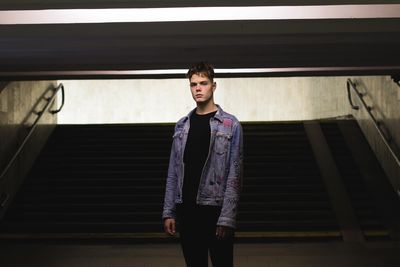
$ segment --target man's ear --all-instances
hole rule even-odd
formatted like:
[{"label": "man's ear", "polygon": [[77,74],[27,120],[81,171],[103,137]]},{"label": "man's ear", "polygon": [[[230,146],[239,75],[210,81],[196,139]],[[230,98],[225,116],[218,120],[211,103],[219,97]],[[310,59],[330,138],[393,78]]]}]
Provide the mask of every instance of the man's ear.
[{"label": "man's ear", "polygon": [[216,82],[213,82],[213,93],[215,91],[217,86]]}]

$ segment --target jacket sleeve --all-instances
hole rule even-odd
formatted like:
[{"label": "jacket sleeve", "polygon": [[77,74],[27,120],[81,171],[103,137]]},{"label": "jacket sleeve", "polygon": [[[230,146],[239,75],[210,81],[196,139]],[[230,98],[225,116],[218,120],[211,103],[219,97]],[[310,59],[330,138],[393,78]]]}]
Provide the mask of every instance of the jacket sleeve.
[{"label": "jacket sleeve", "polygon": [[236,218],[239,199],[243,183],[243,145],[242,128],[239,122],[236,122],[234,125],[232,139],[230,149],[230,154],[226,187],[220,216],[218,220],[217,225],[222,226],[227,226],[232,228],[236,228]]},{"label": "jacket sleeve", "polygon": [[162,216],[162,219],[171,218],[176,218],[175,205],[175,198],[177,187],[177,178],[175,166],[176,151],[175,150],[175,138],[172,143],[171,151],[170,155],[168,171],[166,182],[166,186],[164,200],[164,204]]}]

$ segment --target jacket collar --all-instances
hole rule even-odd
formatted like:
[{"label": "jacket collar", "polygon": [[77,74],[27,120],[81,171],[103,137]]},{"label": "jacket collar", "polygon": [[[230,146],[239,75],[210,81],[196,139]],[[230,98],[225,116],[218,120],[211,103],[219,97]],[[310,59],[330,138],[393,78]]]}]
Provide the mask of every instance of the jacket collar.
[{"label": "jacket collar", "polygon": [[[223,118],[224,112],[221,107],[217,104],[216,103],[217,109],[217,111],[215,115],[214,114],[214,118],[220,121],[221,122],[223,122]],[[190,111],[188,115],[186,117],[185,121],[189,119],[193,112],[195,112],[196,108],[194,108],[194,109]]]}]

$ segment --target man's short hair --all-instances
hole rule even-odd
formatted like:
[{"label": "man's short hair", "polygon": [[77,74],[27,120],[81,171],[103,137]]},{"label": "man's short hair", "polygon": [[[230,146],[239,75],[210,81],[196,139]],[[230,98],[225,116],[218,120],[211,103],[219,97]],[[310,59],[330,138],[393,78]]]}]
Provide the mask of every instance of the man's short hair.
[{"label": "man's short hair", "polygon": [[186,76],[189,80],[195,74],[203,76],[203,75],[210,79],[210,81],[213,81],[214,77],[214,69],[212,65],[206,62],[199,62],[190,67],[186,75]]}]

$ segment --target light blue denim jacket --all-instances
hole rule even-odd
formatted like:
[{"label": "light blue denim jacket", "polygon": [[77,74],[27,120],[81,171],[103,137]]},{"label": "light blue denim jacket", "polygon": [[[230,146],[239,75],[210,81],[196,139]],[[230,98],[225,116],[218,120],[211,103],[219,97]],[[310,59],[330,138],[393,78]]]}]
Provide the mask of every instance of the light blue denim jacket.
[{"label": "light blue denim jacket", "polygon": [[[218,109],[214,117],[210,118],[210,126],[211,132],[209,153],[202,171],[196,201],[198,205],[222,206],[221,213],[217,225],[235,228],[237,209],[242,183],[243,142],[242,135],[242,128],[239,122],[234,116],[223,111],[221,107],[217,105]],[[190,126],[190,115],[196,110],[192,110],[189,114],[181,119],[176,123],[170,157],[164,202],[163,215],[163,219],[168,218],[176,218],[176,204],[182,203],[182,192],[184,176],[184,169],[183,156]]]}]

